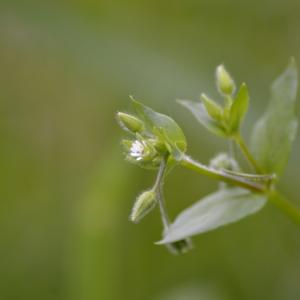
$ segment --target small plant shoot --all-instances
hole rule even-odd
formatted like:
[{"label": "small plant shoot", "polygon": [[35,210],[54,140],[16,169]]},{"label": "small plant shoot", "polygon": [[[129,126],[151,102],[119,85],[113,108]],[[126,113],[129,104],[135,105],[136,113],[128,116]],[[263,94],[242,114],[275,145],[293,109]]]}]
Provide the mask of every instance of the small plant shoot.
[{"label": "small plant shoot", "polygon": [[[267,201],[275,205],[292,220],[300,225],[300,212],[277,188],[277,184],[287,163],[298,124],[295,114],[295,105],[298,81],[298,74],[295,62],[292,58],[289,65],[271,86],[271,97],[267,109],[259,120],[254,124],[251,136],[247,142],[242,134],[241,129],[248,109],[250,96],[245,82],[238,86],[230,74],[222,64],[216,68],[216,86],[221,99],[216,101],[206,94],[202,93],[199,101],[181,100],[177,101],[181,106],[189,111],[201,125],[218,138],[227,139],[231,147],[210,160],[209,166],[204,164],[188,155],[187,150],[187,142],[183,131],[175,121],[167,115],[157,112],[131,97],[133,113],[129,114],[121,112],[117,113],[118,122],[128,135],[122,142],[126,160],[143,168],[156,170],[157,174],[154,184],[138,196],[131,212],[130,220],[135,223],[139,222],[157,207],[160,211],[163,227],[163,237],[155,244],[164,245],[174,254],[185,253],[192,247],[191,237],[237,221],[257,212],[264,207]],[[206,196],[184,210],[171,222],[166,208],[163,189],[166,176],[177,166],[189,169],[216,180],[220,182],[216,191]],[[238,147],[248,164],[247,168],[242,169],[231,151],[232,147]]]}]

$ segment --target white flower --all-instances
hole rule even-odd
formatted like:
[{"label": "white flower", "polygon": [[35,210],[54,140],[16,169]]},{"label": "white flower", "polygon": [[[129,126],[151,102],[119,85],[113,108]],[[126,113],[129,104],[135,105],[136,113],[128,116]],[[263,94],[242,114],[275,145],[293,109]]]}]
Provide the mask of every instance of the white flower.
[{"label": "white flower", "polygon": [[145,148],[146,145],[145,144],[142,140],[142,142],[137,140],[133,142],[130,149],[130,155],[138,161],[143,159]]}]

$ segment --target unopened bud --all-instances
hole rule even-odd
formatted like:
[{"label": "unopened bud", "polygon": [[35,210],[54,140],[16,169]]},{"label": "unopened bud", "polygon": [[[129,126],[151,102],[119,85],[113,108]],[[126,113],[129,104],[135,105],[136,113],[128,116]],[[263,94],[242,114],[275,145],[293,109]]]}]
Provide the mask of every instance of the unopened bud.
[{"label": "unopened bud", "polygon": [[144,192],[139,196],[134,204],[130,217],[130,220],[135,223],[137,223],[154,208],[157,202],[155,192],[151,191],[146,191]]},{"label": "unopened bud", "polygon": [[144,130],[144,123],[139,119],[134,116],[122,112],[118,112],[117,114],[117,118],[120,124],[123,128],[128,130],[134,133],[141,132]]},{"label": "unopened bud", "polygon": [[232,96],[235,90],[235,85],[234,81],[223,65],[219,65],[216,69],[216,83],[219,90],[221,94]]}]

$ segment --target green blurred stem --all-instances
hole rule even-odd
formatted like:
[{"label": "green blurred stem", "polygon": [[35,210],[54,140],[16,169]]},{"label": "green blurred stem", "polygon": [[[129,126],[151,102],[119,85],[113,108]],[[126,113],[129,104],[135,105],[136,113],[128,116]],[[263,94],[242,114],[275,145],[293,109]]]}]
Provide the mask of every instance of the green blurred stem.
[{"label": "green blurred stem", "polygon": [[155,191],[157,198],[164,228],[165,230],[169,228],[170,222],[165,203],[163,192],[164,177],[166,168],[166,164],[167,158],[166,158],[162,160],[157,176],[156,181],[153,188],[153,191]]},{"label": "green blurred stem", "polygon": [[268,194],[269,201],[273,204],[289,217],[292,220],[297,224],[300,225],[300,209],[295,206],[278,191],[275,189],[269,191]]},{"label": "green blurred stem", "polygon": [[254,158],[250,152],[243,138],[240,134],[237,135],[233,137],[233,138],[241,150],[241,151],[245,157],[251,167],[253,167],[256,173],[261,174],[262,172],[262,171],[258,165]]},{"label": "green blurred stem", "polygon": [[235,159],[235,145],[233,140],[231,139],[229,139],[228,142],[228,149],[229,155],[231,159]]},{"label": "green blurred stem", "polygon": [[181,163],[182,166],[188,168],[197,172],[215,179],[223,181],[227,183],[232,184],[251,190],[251,191],[264,193],[266,190],[266,186],[252,181],[243,177],[227,173],[227,172],[209,167],[194,160],[190,157],[186,155],[185,154],[182,158]]}]

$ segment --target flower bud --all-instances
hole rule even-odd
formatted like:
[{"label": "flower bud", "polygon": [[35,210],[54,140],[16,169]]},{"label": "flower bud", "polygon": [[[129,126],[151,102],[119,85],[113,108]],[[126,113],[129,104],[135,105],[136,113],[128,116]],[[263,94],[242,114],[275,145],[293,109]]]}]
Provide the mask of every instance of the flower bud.
[{"label": "flower bud", "polygon": [[141,132],[144,130],[144,123],[139,119],[134,116],[122,112],[118,112],[117,114],[117,118],[120,124],[123,128],[128,130],[134,133]]},{"label": "flower bud", "polygon": [[130,217],[130,220],[135,223],[137,223],[154,208],[157,202],[156,195],[151,189],[150,191],[146,191],[144,192],[139,196],[134,204]]},{"label": "flower bud", "polygon": [[216,69],[216,81],[217,87],[219,90],[221,94],[225,95],[229,95],[229,96],[233,95],[233,94],[235,90],[235,85],[234,81],[223,65],[219,65]]}]

